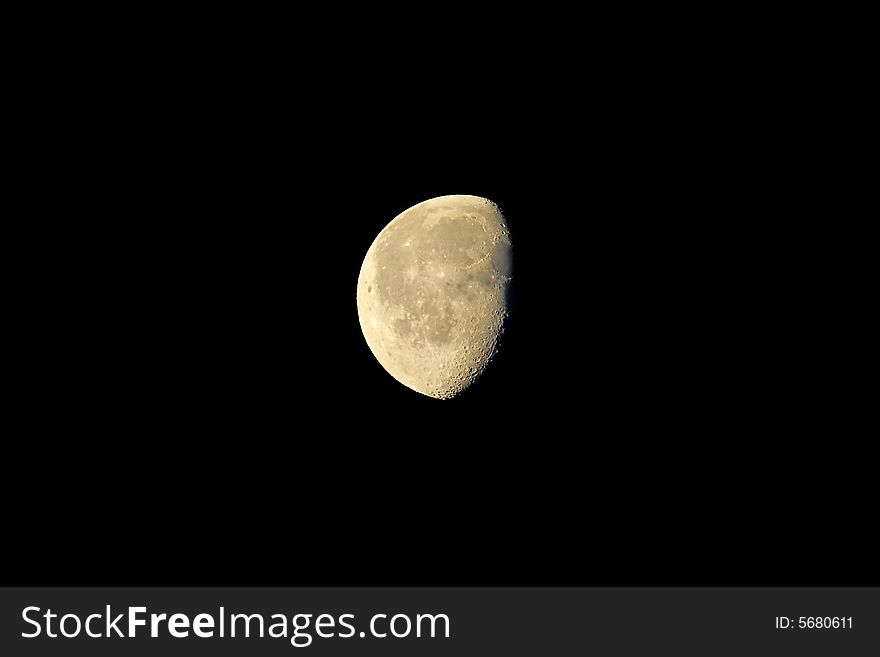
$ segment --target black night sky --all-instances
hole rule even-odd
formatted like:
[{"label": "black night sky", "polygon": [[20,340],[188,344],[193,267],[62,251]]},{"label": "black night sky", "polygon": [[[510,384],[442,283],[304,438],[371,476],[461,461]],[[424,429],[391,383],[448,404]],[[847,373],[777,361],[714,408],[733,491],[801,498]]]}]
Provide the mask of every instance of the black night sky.
[{"label": "black night sky", "polygon": [[[515,94],[497,105],[462,105],[409,124],[374,105],[358,109],[333,96],[316,107],[277,92],[221,113],[197,91],[181,112],[125,114],[101,119],[101,138],[70,130],[58,132],[53,168],[58,176],[25,244],[40,293],[33,296],[33,367],[22,385],[37,434],[56,436],[41,478],[61,477],[83,510],[58,515],[58,532],[81,536],[83,565],[106,582],[116,564],[142,582],[150,567],[146,553],[191,572],[207,553],[233,567],[224,583],[268,583],[274,566],[290,559],[309,582],[556,583],[688,583],[703,580],[706,553],[724,561],[712,582],[738,582],[762,566],[756,554],[778,555],[809,538],[798,515],[775,518],[773,506],[804,474],[767,435],[766,412],[803,412],[779,382],[803,365],[786,350],[785,310],[770,286],[781,232],[745,209],[750,205],[702,160],[706,151],[684,144],[625,105],[589,108],[566,101],[528,112]],[[373,358],[359,330],[354,294],[360,264],[373,238],[396,214],[422,200],[445,194],[475,194],[495,201],[506,215],[514,245],[513,303],[508,327],[493,367],[461,398],[443,403],[414,393],[393,380]],[[78,528],[94,514],[82,505],[109,496],[128,511],[90,537]],[[781,561],[779,579],[790,581],[800,561]],[[61,475],[69,463],[91,463],[90,468]],[[49,566],[49,573],[67,573],[66,559]],[[121,551],[115,562],[105,560],[110,543]],[[36,519],[23,510],[19,521],[33,528]],[[203,583],[218,579],[203,573],[191,578]]]}]

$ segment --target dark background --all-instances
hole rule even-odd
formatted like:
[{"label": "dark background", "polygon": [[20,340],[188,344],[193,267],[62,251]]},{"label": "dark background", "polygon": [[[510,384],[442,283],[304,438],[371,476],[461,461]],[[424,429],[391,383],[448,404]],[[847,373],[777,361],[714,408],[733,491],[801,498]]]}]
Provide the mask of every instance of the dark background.
[{"label": "dark background", "polygon": [[[445,587],[307,588],[80,587],[76,588],[4,588],[0,593],[0,644],[12,655],[83,654],[87,655],[194,654],[230,654],[275,655],[292,654],[290,640],[254,637],[229,637],[231,613],[262,613],[270,625],[272,614],[312,613],[311,626],[320,613],[357,615],[353,622],[358,630],[368,630],[372,615],[447,613],[451,638],[315,638],[305,654],[472,655],[501,652],[514,655],[583,653],[595,649],[603,654],[638,655],[657,645],[673,648],[680,655],[860,655],[869,654],[878,637],[876,588],[749,588],[627,587],[599,588]],[[20,637],[22,632],[33,633],[34,627],[22,621],[22,610],[29,605],[53,610],[52,631],[58,635],[59,617],[72,612],[84,620],[91,613],[106,614],[105,606],[110,604],[114,618],[132,606],[145,606],[148,613],[186,613],[191,620],[199,613],[210,613],[218,620],[221,605],[226,611],[225,638],[171,638],[161,623],[159,637],[151,638],[140,626],[137,638],[89,638],[83,635],[73,638]],[[796,629],[800,616],[852,618],[852,629]],[[789,616],[795,628],[775,629],[776,616]],[[125,617],[119,628],[126,633]]]},{"label": "dark background", "polygon": [[[10,273],[16,368],[8,404],[19,417],[4,462],[10,476],[6,536],[19,583],[264,584],[864,584],[868,520],[864,448],[834,376],[827,378],[824,323],[840,314],[841,295],[827,281],[836,242],[811,222],[823,215],[809,188],[781,159],[792,152],[778,134],[786,113],[773,114],[770,88],[751,89],[763,99],[759,109],[661,67],[646,56],[590,58],[590,52],[552,52],[542,61],[506,48],[412,71],[399,69],[400,51],[384,60],[353,52],[342,67],[318,66],[314,52],[272,42],[245,57],[210,51],[160,61],[153,49],[119,59],[81,43],[81,59],[50,58],[34,86],[45,95],[22,94],[24,149],[16,173],[21,204],[6,249],[23,264]],[[493,368],[461,398],[446,403],[423,397],[397,384],[373,359],[360,333],[354,300],[358,268],[373,238],[399,211],[433,196],[459,193],[486,196],[505,212],[514,242],[514,302],[508,330]]]}]

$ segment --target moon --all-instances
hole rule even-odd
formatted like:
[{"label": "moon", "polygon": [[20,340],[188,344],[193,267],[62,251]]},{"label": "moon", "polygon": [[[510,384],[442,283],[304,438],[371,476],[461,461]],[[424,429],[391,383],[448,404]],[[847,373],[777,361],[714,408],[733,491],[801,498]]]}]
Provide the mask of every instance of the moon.
[{"label": "moon", "polygon": [[400,383],[422,394],[439,399],[451,399],[467,389],[483,372],[494,355],[508,314],[507,297],[512,274],[512,243],[505,220],[498,206],[486,198],[467,195],[450,195],[430,199],[413,206],[398,215],[378,234],[366,254],[359,273],[356,296],[359,322],[368,346],[383,368]]}]

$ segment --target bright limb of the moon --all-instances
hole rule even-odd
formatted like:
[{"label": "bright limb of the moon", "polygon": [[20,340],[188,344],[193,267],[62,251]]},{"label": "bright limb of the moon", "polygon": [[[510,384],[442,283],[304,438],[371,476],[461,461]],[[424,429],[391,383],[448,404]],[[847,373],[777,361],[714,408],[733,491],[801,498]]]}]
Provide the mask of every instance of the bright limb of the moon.
[{"label": "bright limb of the moon", "polygon": [[507,311],[507,292],[512,273],[512,246],[507,226],[499,208],[488,199],[466,195],[450,195],[427,200],[402,212],[381,231],[368,250],[360,271],[357,287],[357,305],[360,325],[369,348],[386,371],[405,386],[431,397],[447,399],[459,394],[480,376],[494,353]]}]

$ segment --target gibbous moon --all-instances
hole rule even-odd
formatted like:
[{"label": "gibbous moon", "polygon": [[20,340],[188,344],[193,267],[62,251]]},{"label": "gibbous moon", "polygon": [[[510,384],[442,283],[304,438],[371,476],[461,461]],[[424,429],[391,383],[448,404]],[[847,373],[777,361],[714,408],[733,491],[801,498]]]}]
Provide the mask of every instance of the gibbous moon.
[{"label": "gibbous moon", "polygon": [[512,246],[507,226],[499,208],[488,199],[465,195],[450,195],[427,200],[402,212],[381,231],[368,250],[360,271],[357,287],[357,305],[360,325],[369,348],[386,371],[405,386],[430,397],[448,400],[468,388],[481,374],[494,354],[507,312],[507,292],[512,273]]}]

